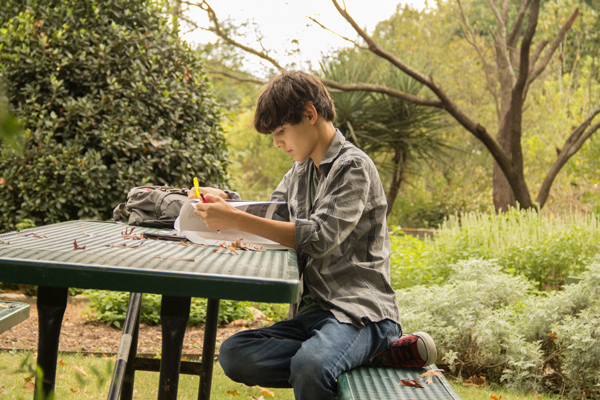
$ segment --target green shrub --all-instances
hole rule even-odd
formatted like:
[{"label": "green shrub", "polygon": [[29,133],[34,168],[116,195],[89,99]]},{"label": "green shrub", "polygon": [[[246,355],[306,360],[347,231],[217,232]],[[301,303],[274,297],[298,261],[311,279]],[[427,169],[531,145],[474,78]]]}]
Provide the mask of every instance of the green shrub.
[{"label": "green shrub", "polygon": [[460,376],[485,375],[492,381],[498,382],[502,379],[506,380],[513,386],[528,389],[536,389],[539,378],[539,368],[542,364],[541,353],[535,343],[527,342],[511,321],[514,313],[512,306],[528,296],[533,286],[524,278],[503,273],[500,266],[491,261],[470,260],[460,262],[452,267],[452,273],[446,284],[439,286],[417,286],[396,292],[402,323],[403,332],[409,334],[415,331],[429,332],[436,342],[439,358]]},{"label": "green shrub", "polygon": [[4,146],[0,149],[0,231],[14,228],[19,219],[30,219],[36,225],[80,218],[108,219],[115,204],[123,201],[130,188],[149,183],[188,187],[196,175],[203,185],[222,185],[226,177],[226,148],[220,124],[221,114],[199,55],[176,36],[154,2],[141,0],[27,1],[7,0],[0,9],[0,78],[6,90],[10,111],[19,119],[24,130],[24,153]]},{"label": "green shrub", "polygon": [[[125,292],[87,290],[83,293],[89,300],[85,315],[92,320],[104,322],[117,327],[121,327],[126,315],[129,298],[129,293]],[[279,321],[286,318],[287,310],[287,304],[273,304],[245,302],[226,300],[220,300],[219,324],[227,324],[232,321],[240,319],[253,320],[253,315],[249,307],[253,307],[262,311],[266,317],[274,321]],[[140,316],[140,321],[150,325],[155,325],[160,323],[161,296],[154,294],[143,294]],[[205,324],[207,300],[203,298],[192,298],[190,314],[188,326],[200,326]]]},{"label": "green shrub", "polygon": [[503,270],[515,274],[522,275],[536,282],[539,290],[560,288],[569,275],[579,276],[586,270],[587,266],[596,255],[600,254],[600,219],[592,215],[583,216],[574,214],[563,216],[541,215],[534,211],[514,210],[503,215],[475,213],[452,217],[445,221],[432,239],[426,238],[423,244],[408,238],[392,238],[392,276],[397,288],[407,287],[410,283],[433,284],[443,282],[450,273],[452,265],[460,260],[477,259],[496,260]]}]

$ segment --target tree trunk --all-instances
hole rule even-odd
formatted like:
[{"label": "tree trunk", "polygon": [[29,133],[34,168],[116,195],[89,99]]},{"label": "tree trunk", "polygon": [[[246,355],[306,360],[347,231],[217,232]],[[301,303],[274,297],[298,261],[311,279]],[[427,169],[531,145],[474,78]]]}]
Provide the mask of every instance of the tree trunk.
[{"label": "tree trunk", "polygon": [[405,167],[407,159],[407,150],[404,148],[396,148],[394,153],[393,162],[393,172],[392,177],[388,191],[387,196],[387,200],[388,206],[386,215],[389,215],[393,208],[394,204],[402,183],[404,180],[404,175]]}]

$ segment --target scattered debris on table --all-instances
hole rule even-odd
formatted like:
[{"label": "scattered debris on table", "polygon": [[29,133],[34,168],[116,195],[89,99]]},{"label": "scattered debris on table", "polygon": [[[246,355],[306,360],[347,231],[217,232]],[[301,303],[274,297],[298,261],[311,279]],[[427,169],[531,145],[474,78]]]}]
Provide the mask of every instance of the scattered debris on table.
[{"label": "scattered debris on table", "polygon": [[2,240],[0,240],[0,244],[5,244],[9,245],[10,243],[10,242]]},{"label": "scattered debris on table", "polygon": [[398,385],[411,387],[418,388],[424,388],[417,380],[413,379],[409,381],[402,379],[400,383],[398,383]]},{"label": "scattered debris on table", "polygon": [[109,247],[125,249],[135,249],[141,246],[144,242],[142,242],[137,245],[128,246],[125,244],[116,245],[114,244],[108,244],[103,247]]},{"label": "scattered debris on table", "polygon": [[85,250],[86,246],[85,245],[83,246],[79,246],[76,241],[75,239],[73,242],[74,251],[75,250]]},{"label": "scattered debris on table", "polygon": [[170,259],[170,260],[181,261],[191,262],[195,262],[195,259],[187,259],[174,257],[166,256],[155,256],[155,258]]},{"label": "scattered debris on table", "polygon": [[[261,247],[261,246],[253,244],[247,244],[242,242],[243,238],[237,238],[236,242],[231,242],[228,246],[224,243],[220,244],[219,247],[227,250],[234,255],[238,255],[237,249],[242,250],[253,251],[257,251],[261,252],[266,250]],[[213,250],[213,253],[217,251],[218,250]]]},{"label": "scattered debris on table", "polygon": [[146,239],[143,234],[143,233],[140,235],[134,235],[132,232],[134,231],[135,227],[132,227],[128,232],[128,229],[126,227],[124,233],[122,230],[121,234],[124,239],[128,239],[141,240]]},{"label": "scattered debris on table", "polygon": [[48,238],[48,236],[46,235],[35,233],[27,233],[29,234],[24,234],[19,236],[26,237],[43,238]]},{"label": "scattered debris on table", "polygon": [[97,235],[95,234],[83,232],[82,235],[83,236],[90,237],[94,237]]},{"label": "scattered debris on table", "polygon": [[8,309],[13,308],[14,308],[16,307],[11,305],[5,304],[0,302],[0,308]]},{"label": "scattered debris on table", "polygon": [[425,383],[430,384],[434,383],[433,382],[433,377],[437,376],[438,377],[442,378],[444,376],[440,373],[444,371],[445,370],[439,369],[428,369],[428,370],[417,377],[420,379],[423,377],[427,377]]}]

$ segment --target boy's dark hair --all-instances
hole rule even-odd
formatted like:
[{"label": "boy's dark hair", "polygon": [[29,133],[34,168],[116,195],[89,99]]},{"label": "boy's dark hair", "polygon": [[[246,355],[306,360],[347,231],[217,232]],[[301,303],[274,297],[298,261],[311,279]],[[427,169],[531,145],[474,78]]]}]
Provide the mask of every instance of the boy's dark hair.
[{"label": "boy's dark hair", "polygon": [[279,127],[288,123],[294,125],[300,123],[303,117],[305,104],[310,103],[314,106],[318,114],[327,121],[333,121],[335,117],[335,110],[333,101],[321,81],[312,75],[301,71],[286,71],[270,80],[258,98],[254,120],[254,126],[257,131],[264,134],[269,134]]}]

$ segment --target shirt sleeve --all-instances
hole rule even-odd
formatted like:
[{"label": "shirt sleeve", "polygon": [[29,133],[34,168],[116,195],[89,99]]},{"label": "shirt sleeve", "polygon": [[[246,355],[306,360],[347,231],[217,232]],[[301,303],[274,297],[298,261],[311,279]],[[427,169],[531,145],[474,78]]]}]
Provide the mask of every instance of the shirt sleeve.
[{"label": "shirt sleeve", "polygon": [[353,159],[340,166],[331,170],[327,179],[327,185],[324,196],[319,199],[309,219],[296,219],[295,224],[295,241],[296,249],[315,259],[322,258],[328,255],[333,249],[341,244],[353,231],[360,220],[366,205],[371,183],[369,172],[360,160]]}]

